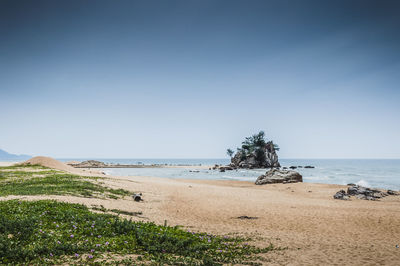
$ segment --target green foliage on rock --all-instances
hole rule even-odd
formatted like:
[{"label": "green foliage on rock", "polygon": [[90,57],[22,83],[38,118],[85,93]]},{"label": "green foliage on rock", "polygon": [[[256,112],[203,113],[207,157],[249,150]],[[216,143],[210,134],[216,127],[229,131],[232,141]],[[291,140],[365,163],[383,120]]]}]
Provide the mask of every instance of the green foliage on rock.
[{"label": "green foliage on rock", "polygon": [[229,148],[228,150],[227,148],[227,154],[230,158],[231,157],[234,155],[234,151]]},{"label": "green foliage on rock", "polygon": [[279,146],[275,144],[271,141],[267,140],[264,131],[260,131],[260,132],[249,137],[246,137],[242,143],[241,147],[237,149],[237,152],[231,162],[239,166],[241,162],[245,162],[245,165],[250,165],[253,167],[278,167],[279,165],[277,156],[275,151],[279,150]]}]

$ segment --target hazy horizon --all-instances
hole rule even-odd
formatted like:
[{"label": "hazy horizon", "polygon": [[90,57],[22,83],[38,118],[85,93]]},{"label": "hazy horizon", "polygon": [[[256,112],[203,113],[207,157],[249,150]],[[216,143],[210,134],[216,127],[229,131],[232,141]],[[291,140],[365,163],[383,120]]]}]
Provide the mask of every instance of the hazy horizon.
[{"label": "hazy horizon", "polygon": [[16,1],[4,0],[0,5],[0,148],[10,153],[48,156],[63,158],[226,158],[226,148],[237,148],[245,137],[264,129],[266,136],[280,146],[279,158],[314,159],[400,159],[400,153],[400,22],[398,1],[315,1],[41,1]]},{"label": "hazy horizon", "polygon": [[[96,157],[92,156],[76,157],[68,157],[62,156],[55,157],[53,158],[63,160],[74,159],[83,159],[87,160],[91,159],[98,160],[104,159],[115,160],[164,160],[162,159],[171,160],[214,160],[212,159],[221,160],[228,160],[230,159],[227,155],[224,157],[180,157],[182,158],[176,157],[162,157],[158,158],[154,157]],[[302,157],[298,158],[290,157],[280,157],[278,152],[279,159],[288,160],[292,160],[290,159],[297,160],[400,160],[400,158],[308,158]],[[13,153],[9,152],[10,154],[19,155],[26,155],[34,157],[37,156],[49,156],[51,155],[35,154]]]}]

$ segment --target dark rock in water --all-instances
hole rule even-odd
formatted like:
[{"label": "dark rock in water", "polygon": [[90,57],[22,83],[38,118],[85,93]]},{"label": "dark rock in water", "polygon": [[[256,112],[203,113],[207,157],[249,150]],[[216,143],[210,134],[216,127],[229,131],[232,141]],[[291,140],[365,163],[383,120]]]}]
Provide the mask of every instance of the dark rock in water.
[{"label": "dark rock in water", "polygon": [[[233,170],[237,169],[237,167],[230,164],[231,165],[223,166],[215,165],[212,169],[215,170],[219,170],[220,172],[224,172],[228,170],[230,171]],[[211,168],[209,169],[211,170]]]},{"label": "dark rock in water", "polygon": [[304,168],[316,168],[313,166],[304,166]]},{"label": "dark rock in water", "polygon": [[142,201],[142,193],[136,193],[132,196],[134,200],[138,202],[141,201]]},{"label": "dark rock in water", "polygon": [[302,182],[302,176],[297,172],[288,170],[271,169],[271,170],[266,172],[266,174],[259,176],[254,184],[259,185],[277,183],[289,183]]},{"label": "dark rock in water", "polygon": [[334,199],[346,200],[350,200],[350,198],[346,193],[344,190],[342,190],[338,191],[334,196],[333,195]]},{"label": "dark rock in water", "polygon": [[289,169],[287,167],[283,167],[283,169]]},{"label": "dark rock in water", "polygon": [[291,166],[288,168],[292,169],[296,169],[298,167],[296,166]]},{"label": "dark rock in water", "polygon": [[353,183],[349,183],[346,185],[351,186],[355,186],[357,185]]}]

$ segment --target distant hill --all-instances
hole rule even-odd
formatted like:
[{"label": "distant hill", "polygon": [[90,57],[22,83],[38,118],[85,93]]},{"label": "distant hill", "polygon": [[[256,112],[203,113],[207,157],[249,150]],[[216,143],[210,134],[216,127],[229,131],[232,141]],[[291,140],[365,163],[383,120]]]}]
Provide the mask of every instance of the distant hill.
[{"label": "distant hill", "polygon": [[5,151],[0,149],[0,160],[25,160],[31,158],[31,156],[27,155],[19,155],[11,154]]}]

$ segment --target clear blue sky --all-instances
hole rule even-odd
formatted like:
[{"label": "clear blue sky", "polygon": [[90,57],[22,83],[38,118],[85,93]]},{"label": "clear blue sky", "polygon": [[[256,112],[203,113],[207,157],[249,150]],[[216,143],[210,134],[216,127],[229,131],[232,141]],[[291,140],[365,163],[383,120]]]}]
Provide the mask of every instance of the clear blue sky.
[{"label": "clear blue sky", "polygon": [[280,158],[400,158],[400,1],[394,1],[186,1],[4,1],[0,5],[0,148],[10,152],[59,157],[176,158],[223,158],[227,147],[235,148],[248,135],[262,130],[281,147]]}]

